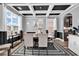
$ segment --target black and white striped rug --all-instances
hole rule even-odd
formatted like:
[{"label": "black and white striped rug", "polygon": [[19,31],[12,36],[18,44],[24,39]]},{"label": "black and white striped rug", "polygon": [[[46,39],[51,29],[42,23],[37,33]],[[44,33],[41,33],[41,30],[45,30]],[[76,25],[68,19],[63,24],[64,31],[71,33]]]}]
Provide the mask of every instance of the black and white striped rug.
[{"label": "black and white striped rug", "polygon": [[[26,49],[25,54],[25,56],[78,56],[70,50],[68,49],[63,48],[62,46],[56,43],[48,43],[48,47],[46,48],[32,48]],[[22,46],[18,48],[15,52],[10,55],[14,56],[24,56],[24,47]]]}]

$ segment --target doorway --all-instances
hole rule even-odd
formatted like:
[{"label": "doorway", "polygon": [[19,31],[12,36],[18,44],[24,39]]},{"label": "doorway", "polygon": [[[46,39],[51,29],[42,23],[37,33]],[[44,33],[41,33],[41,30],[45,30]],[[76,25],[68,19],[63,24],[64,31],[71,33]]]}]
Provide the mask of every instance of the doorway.
[{"label": "doorway", "polygon": [[67,16],[64,17],[64,41],[66,45],[67,47],[68,45],[68,40],[67,36],[71,33],[72,23],[72,14],[69,13],[65,15]]},{"label": "doorway", "polygon": [[67,16],[64,17],[64,47],[68,47],[68,40],[67,36],[71,33],[72,33],[72,29],[71,31],[72,27],[72,14],[69,13],[65,15]]}]

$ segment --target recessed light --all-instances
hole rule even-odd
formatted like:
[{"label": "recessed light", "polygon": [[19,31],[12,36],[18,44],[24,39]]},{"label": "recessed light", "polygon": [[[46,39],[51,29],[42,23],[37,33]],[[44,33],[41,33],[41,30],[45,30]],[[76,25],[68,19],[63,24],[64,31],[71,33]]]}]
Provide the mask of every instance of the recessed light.
[{"label": "recessed light", "polygon": [[39,8],[42,9],[42,7]]}]

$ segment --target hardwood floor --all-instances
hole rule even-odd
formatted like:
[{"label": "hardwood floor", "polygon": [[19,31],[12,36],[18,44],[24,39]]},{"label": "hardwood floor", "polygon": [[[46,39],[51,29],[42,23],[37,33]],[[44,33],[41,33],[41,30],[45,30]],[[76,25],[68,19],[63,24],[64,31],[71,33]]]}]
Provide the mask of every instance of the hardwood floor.
[{"label": "hardwood floor", "polygon": [[68,41],[60,41],[64,39],[62,39],[60,40],[55,40],[55,42],[59,43],[61,45],[65,48],[68,48]]}]

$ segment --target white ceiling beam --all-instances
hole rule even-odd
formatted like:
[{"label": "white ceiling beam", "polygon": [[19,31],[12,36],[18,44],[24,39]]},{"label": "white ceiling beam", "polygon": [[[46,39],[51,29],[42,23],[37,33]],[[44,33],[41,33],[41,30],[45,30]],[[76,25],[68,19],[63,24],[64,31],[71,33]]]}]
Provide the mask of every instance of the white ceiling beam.
[{"label": "white ceiling beam", "polygon": [[74,3],[53,3],[53,5],[72,5],[76,3]]},{"label": "white ceiling beam", "polygon": [[18,13],[20,14],[22,14],[18,11],[13,7],[6,4],[8,6],[14,10]]},{"label": "white ceiling beam", "polygon": [[59,16],[55,15],[51,15],[53,16],[47,16],[50,17],[55,17],[55,18]]},{"label": "white ceiling beam", "polygon": [[10,3],[7,3],[7,5],[12,6],[28,6],[30,4],[22,3],[12,3],[14,4]]},{"label": "white ceiling beam", "polygon": [[62,13],[64,11],[62,10],[56,10],[54,11],[50,12],[52,13]]},{"label": "white ceiling beam", "polygon": [[50,4],[46,15],[48,18],[49,14],[52,12],[52,8],[55,6],[52,4]]},{"label": "white ceiling beam", "polygon": [[29,6],[30,10],[34,17],[35,17],[35,13],[33,7],[32,6],[34,5],[29,4]]},{"label": "white ceiling beam", "polygon": [[35,11],[35,13],[47,13],[47,11]]},{"label": "white ceiling beam", "polygon": [[49,5],[51,3],[32,3],[30,4],[35,6],[36,4],[36,6],[43,5]]},{"label": "white ceiling beam", "polygon": [[24,14],[29,13],[33,13],[30,11],[20,11],[18,12],[22,14],[23,12]]}]

